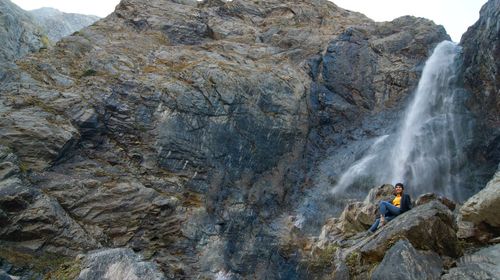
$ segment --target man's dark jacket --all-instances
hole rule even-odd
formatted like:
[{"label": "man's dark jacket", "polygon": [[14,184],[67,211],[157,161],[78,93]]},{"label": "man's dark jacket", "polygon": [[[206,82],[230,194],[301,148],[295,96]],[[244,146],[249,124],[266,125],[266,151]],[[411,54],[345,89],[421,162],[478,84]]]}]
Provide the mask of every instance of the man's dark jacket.
[{"label": "man's dark jacket", "polygon": [[412,205],[410,196],[407,194],[403,194],[401,198],[400,205],[401,213],[403,213],[411,209]]}]

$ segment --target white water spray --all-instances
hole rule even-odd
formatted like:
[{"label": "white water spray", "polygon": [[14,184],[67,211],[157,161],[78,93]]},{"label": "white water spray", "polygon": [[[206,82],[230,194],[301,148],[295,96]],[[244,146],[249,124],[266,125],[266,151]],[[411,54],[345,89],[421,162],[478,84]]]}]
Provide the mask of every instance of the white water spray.
[{"label": "white water spray", "polygon": [[414,98],[408,109],[395,147],[392,152],[391,181],[402,181],[406,178],[414,183],[418,183],[422,189],[432,190],[437,189],[450,196],[455,196],[454,189],[460,182],[460,177],[453,173],[459,163],[463,139],[466,138],[467,130],[463,128],[462,115],[458,109],[462,91],[456,88],[456,68],[454,63],[456,56],[460,50],[455,44],[445,41],[438,45],[426,64]]},{"label": "white water spray", "polygon": [[381,152],[380,146],[389,135],[385,135],[378,138],[375,142],[370,148],[366,155],[362,158],[349,167],[341,176],[333,191],[334,194],[345,191],[346,188],[352,185],[360,178],[366,175],[366,170],[369,170],[374,163],[378,158],[377,154]]},{"label": "white water spray", "polygon": [[[471,136],[469,127],[471,122],[463,105],[466,96],[464,90],[457,87],[456,58],[460,51],[460,47],[449,41],[444,41],[437,46],[432,55],[427,61],[413,99],[405,113],[404,119],[399,129],[393,136],[381,138],[375,145],[385,147],[384,149],[371,149],[341,175],[339,180],[332,190],[334,194],[344,190],[349,187],[357,187],[352,184],[361,175],[373,178],[372,186],[388,183],[404,182],[413,189],[412,193],[436,192],[460,200],[460,192],[456,190],[461,183],[460,169],[465,163],[464,148],[467,141]],[[380,142],[391,141],[388,143]]]}]

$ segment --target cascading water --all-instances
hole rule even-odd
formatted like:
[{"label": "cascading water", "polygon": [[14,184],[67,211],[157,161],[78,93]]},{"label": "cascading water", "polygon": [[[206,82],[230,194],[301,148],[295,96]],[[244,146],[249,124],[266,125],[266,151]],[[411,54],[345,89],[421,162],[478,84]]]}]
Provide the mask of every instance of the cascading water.
[{"label": "cascading water", "polygon": [[466,140],[470,138],[466,117],[466,112],[460,109],[465,97],[464,91],[457,87],[457,77],[455,59],[461,48],[450,42],[446,41],[438,45],[426,64],[414,98],[407,111],[395,148],[391,151],[392,159],[390,181],[402,181],[407,180],[412,185],[428,191],[440,191],[449,196],[459,198],[460,194],[457,190],[461,182],[461,177],[457,172],[464,163],[463,151]]},{"label": "cascading water", "polygon": [[370,178],[372,186],[387,183],[405,182],[411,188],[413,193],[436,192],[458,200],[463,200],[460,189],[462,175],[461,171],[465,164],[465,147],[470,135],[472,119],[468,115],[464,105],[466,94],[464,90],[457,86],[457,56],[460,52],[460,47],[450,41],[444,41],[437,46],[432,55],[427,61],[413,99],[405,113],[404,119],[396,134],[379,137],[361,159],[352,164],[340,177],[332,192],[338,194],[351,187],[357,187],[353,184],[361,177]]}]

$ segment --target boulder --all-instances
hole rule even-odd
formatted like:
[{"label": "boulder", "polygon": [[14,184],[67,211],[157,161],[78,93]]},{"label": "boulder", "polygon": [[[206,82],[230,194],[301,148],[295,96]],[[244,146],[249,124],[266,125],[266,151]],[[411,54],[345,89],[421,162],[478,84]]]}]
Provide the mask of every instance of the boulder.
[{"label": "boulder", "polygon": [[374,221],[376,217],[378,209],[378,203],[382,200],[390,200],[393,190],[393,185],[386,184],[379,187],[372,188],[363,202],[353,202],[348,204],[344,209],[338,221],[336,226],[344,237],[350,237],[369,228]]},{"label": "boulder", "polygon": [[458,215],[456,218],[456,222],[458,227],[457,233],[457,237],[461,239],[472,240],[476,240],[480,241],[485,242],[491,238],[491,234],[485,233],[478,230],[474,224],[474,223],[468,221],[464,221],[462,216]]},{"label": "boulder", "polygon": [[[497,171],[492,179],[488,183],[484,189],[467,200],[460,209],[460,215],[459,219],[462,221],[473,225],[476,231],[475,235],[477,236],[482,235],[483,237],[478,240],[486,241],[485,239],[491,238],[500,234],[500,217],[499,213],[500,205],[500,171]],[[465,231],[467,224],[462,223],[461,228]]]},{"label": "boulder", "polygon": [[463,256],[458,262],[457,267],[450,269],[447,274],[443,275],[442,280],[465,279],[485,280],[500,279],[500,244],[484,248],[473,254]]},{"label": "boulder", "polygon": [[118,280],[127,279],[134,280],[138,279],[145,280],[160,280],[165,278],[154,263],[144,261],[143,258],[135,253],[131,249],[118,248],[114,249],[105,249],[91,252],[84,256],[81,262],[82,269],[77,279],[80,280],[96,280],[101,279]]},{"label": "boulder", "polygon": [[339,224],[339,219],[337,218],[329,218],[331,219],[327,219],[321,230],[319,237],[318,243],[321,244],[325,244],[332,241],[334,236],[336,236],[340,235],[340,230],[338,226]]},{"label": "boulder", "polygon": [[419,252],[406,240],[402,239],[397,242],[387,251],[381,263],[377,266],[372,275],[371,280],[408,280],[431,279],[439,279],[443,269],[443,265],[439,255],[433,252]]},{"label": "boulder", "polygon": [[392,198],[394,190],[394,186],[389,184],[385,184],[378,187],[373,188],[370,190],[363,203],[366,205],[367,204],[373,204],[377,205],[381,200],[385,200],[386,201]]},{"label": "boulder", "polygon": [[452,211],[454,211],[456,207],[456,203],[453,201],[443,196],[438,195],[434,193],[428,193],[420,195],[415,202],[415,206],[417,206],[422,205],[431,201],[436,200],[440,202],[446,206]]},{"label": "boulder", "polygon": [[344,236],[349,237],[354,235],[359,232],[364,231],[372,224],[376,216],[377,210],[377,206],[373,204],[366,204],[359,202],[355,202],[353,203],[349,203],[344,209],[339,219],[338,227]]},{"label": "boulder", "polygon": [[350,251],[358,250],[364,260],[371,262],[377,262],[382,260],[385,253],[394,243],[401,239],[407,239],[416,249],[423,250],[431,250],[441,255],[456,257],[460,255],[461,251],[456,234],[456,227],[452,213],[446,206],[436,201],[435,201],[416,207],[409,211],[400,215],[379,230],[372,236],[362,241],[357,245],[350,249]]}]

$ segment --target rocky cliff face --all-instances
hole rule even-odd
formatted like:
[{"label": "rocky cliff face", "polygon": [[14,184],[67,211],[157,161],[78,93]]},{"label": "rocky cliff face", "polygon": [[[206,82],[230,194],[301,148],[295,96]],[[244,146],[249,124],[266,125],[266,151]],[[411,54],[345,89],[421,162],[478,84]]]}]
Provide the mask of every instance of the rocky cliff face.
[{"label": "rocky cliff face", "polygon": [[477,114],[479,122],[478,129],[476,133],[480,139],[476,142],[481,143],[477,150],[476,157],[488,162],[490,167],[489,173],[496,168],[500,154],[500,102],[499,98],[500,92],[500,24],[498,20],[500,16],[500,1],[492,1],[487,2],[482,8],[480,12],[480,19],[472,26],[467,31],[463,36],[460,43],[463,47],[463,63],[464,81],[465,87],[472,91],[473,97],[470,101],[470,108]]},{"label": "rocky cliff face", "polygon": [[500,155],[500,103],[499,99],[500,91],[500,23],[497,21],[500,16],[500,1],[488,1],[482,8],[480,13],[482,17],[472,26],[471,26],[463,36],[460,44],[462,45],[464,50],[463,59],[464,85],[471,91],[473,95],[470,101],[470,107],[478,116],[478,129],[476,133],[479,139],[476,141],[478,144],[475,150],[475,156],[480,162],[484,162],[483,169],[486,169],[485,173],[490,173],[496,169]]},{"label": "rocky cliff face", "polygon": [[65,36],[72,34],[72,33],[90,25],[99,19],[97,16],[85,15],[70,13],[63,13],[56,9],[50,8],[40,8],[29,12],[34,17],[38,24],[43,29],[45,33],[51,41],[56,42]]},{"label": "rocky cliff face", "polygon": [[13,61],[29,53],[36,51],[49,43],[45,36],[45,39],[42,31],[35,22],[34,18],[27,12],[21,9],[8,0],[0,0],[0,41],[2,42],[2,46],[0,49],[0,62],[2,64]]},{"label": "rocky cliff face", "polygon": [[[438,42],[448,38],[443,28],[425,19],[405,17],[386,23],[376,23],[360,14],[346,11],[324,0],[290,1],[151,1],[123,0],[112,15],[77,33],[62,39],[52,48],[19,61],[16,70],[0,84],[0,129],[2,150],[0,170],[2,199],[0,203],[0,256],[4,262],[42,274],[59,265],[31,266],[14,257],[24,254],[43,260],[55,255],[70,259],[78,253],[101,248],[83,259],[85,269],[96,267],[103,274],[142,260],[130,251],[106,251],[105,248],[128,247],[157,264],[167,279],[211,277],[298,279],[308,274],[307,267],[301,266],[301,255],[284,253],[281,243],[285,228],[283,218],[299,204],[310,185],[310,177],[322,172],[314,165],[326,150],[344,145],[349,139],[361,140],[390,128],[390,121],[418,80],[422,64]],[[120,261],[96,265],[90,260],[103,257]],[[142,267],[155,270],[150,264],[137,264],[137,271]]]},{"label": "rocky cliff face", "polygon": [[482,8],[480,12],[480,19],[472,26],[467,31],[463,36],[460,43],[463,47],[465,85],[473,92],[477,102],[476,106],[481,108],[486,116],[489,123],[497,128],[500,122],[499,117],[500,103],[498,99],[500,88],[500,75],[498,71],[500,67],[500,63],[498,59],[500,55],[500,24],[497,19],[500,15],[500,1],[488,1]]}]

